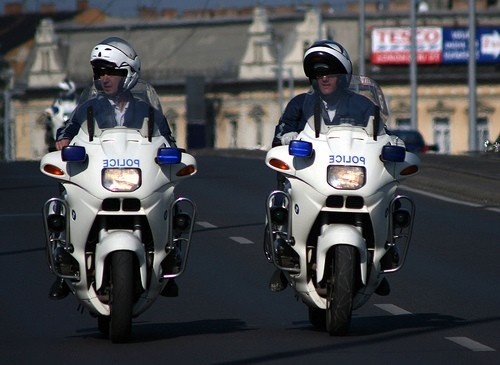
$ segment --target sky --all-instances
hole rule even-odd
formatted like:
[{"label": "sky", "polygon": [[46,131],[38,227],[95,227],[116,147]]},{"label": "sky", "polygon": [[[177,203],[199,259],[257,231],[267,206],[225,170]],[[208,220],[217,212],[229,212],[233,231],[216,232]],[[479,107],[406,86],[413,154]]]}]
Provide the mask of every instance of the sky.
[{"label": "sky", "polygon": [[[210,9],[217,8],[253,6],[259,2],[266,6],[289,5],[303,5],[308,4],[313,5],[317,5],[321,3],[330,3],[334,4],[343,3],[348,0],[249,0],[88,0],[91,7],[99,8],[113,16],[135,16],[137,7],[140,5],[158,9],[173,8],[180,12],[187,9],[201,9],[206,8]],[[59,10],[76,10],[76,0],[0,0],[0,13],[4,14],[4,5],[7,3],[23,3],[26,11],[35,11],[39,8],[41,4],[54,3]]]}]

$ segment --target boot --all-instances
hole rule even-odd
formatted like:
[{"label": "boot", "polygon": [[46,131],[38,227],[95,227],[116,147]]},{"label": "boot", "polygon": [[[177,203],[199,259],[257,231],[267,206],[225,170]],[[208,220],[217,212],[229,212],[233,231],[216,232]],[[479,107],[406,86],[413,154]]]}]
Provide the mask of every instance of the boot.
[{"label": "boot", "polygon": [[174,279],[169,279],[167,283],[160,293],[161,296],[168,297],[177,297],[179,294],[179,289]]},{"label": "boot", "polygon": [[48,297],[53,300],[57,300],[64,299],[70,293],[70,289],[64,280],[64,279],[60,278],[56,278],[49,291]]},{"label": "boot", "polygon": [[381,296],[387,296],[389,295],[391,290],[390,287],[388,280],[384,277],[378,286],[375,291],[375,293]]},{"label": "boot", "polygon": [[278,270],[275,270],[270,280],[269,287],[272,292],[278,292],[282,291],[286,289],[288,285],[288,281],[285,276],[281,270],[277,269]]}]

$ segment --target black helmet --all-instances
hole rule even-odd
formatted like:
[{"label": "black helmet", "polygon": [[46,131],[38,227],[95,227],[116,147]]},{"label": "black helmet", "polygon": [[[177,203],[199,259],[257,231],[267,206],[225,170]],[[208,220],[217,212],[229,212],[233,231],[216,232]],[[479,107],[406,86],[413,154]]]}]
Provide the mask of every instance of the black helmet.
[{"label": "black helmet", "polygon": [[344,74],[348,75],[348,84],[352,73],[352,64],[349,56],[344,47],[335,41],[327,40],[322,40],[316,42],[305,51],[303,61],[303,66],[305,74],[310,80],[312,80],[319,76],[331,74]]}]

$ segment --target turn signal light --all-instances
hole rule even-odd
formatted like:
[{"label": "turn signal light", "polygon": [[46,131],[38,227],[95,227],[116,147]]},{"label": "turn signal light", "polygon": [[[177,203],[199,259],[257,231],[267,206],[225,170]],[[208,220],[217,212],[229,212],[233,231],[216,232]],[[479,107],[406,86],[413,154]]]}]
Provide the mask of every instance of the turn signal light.
[{"label": "turn signal light", "polygon": [[56,166],[49,164],[48,164],[44,166],[43,169],[46,173],[53,175],[62,176],[64,175],[64,171]]},{"label": "turn signal light", "polygon": [[196,171],[196,167],[193,165],[187,165],[181,169],[175,174],[178,176],[187,176],[195,173]]},{"label": "turn signal light", "polygon": [[419,170],[417,165],[412,165],[407,167],[400,172],[400,175],[405,176],[411,175],[417,173],[418,171]]},{"label": "turn signal light", "polygon": [[269,160],[269,164],[272,166],[281,170],[288,170],[290,169],[288,165],[284,162],[278,159],[273,158]]}]

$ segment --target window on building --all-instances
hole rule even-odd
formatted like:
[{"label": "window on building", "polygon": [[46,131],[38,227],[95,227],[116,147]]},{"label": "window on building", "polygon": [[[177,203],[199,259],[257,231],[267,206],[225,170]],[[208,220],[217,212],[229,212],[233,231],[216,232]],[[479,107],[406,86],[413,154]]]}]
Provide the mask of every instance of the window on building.
[{"label": "window on building", "polygon": [[450,122],[448,117],[435,117],[433,120],[433,139],[434,139],[433,143],[437,144],[439,153],[443,153],[445,154],[450,153],[451,148],[450,127]]},{"label": "window on building", "polygon": [[249,113],[250,118],[254,119],[256,130],[256,145],[258,146],[262,146],[263,144],[263,134],[262,117],[264,116],[264,112],[262,107],[261,106],[256,104],[251,109]]},{"label": "window on building", "polygon": [[230,123],[230,136],[229,147],[232,148],[237,148],[237,138],[238,122],[235,120],[231,120]]},{"label": "window on building", "polygon": [[254,62],[257,64],[262,64],[263,62],[263,48],[264,46],[262,42],[255,42],[254,45]]},{"label": "window on building", "polygon": [[395,119],[396,129],[411,129],[411,118],[397,118]]},{"label": "window on building", "polygon": [[177,132],[177,120],[178,114],[174,109],[170,108],[169,108],[165,114],[165,116],[171,129],[172,135],[176,140],[178,139]]},{"label": "window on building", "polygon": [[42,52],[41,53],[41,60],[42,58],[41,67],[41,71],[46,71],[47,73],[50,69],[50,56],[48,51],[44,51]]},{"label": "window on building", "polygon": [[489,140],[489,127],[488,118],[486,117],[479,117],[476,122],[476,147],[480,150],[484,147],[484,143]]}]

